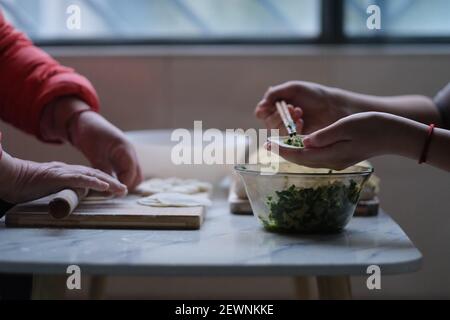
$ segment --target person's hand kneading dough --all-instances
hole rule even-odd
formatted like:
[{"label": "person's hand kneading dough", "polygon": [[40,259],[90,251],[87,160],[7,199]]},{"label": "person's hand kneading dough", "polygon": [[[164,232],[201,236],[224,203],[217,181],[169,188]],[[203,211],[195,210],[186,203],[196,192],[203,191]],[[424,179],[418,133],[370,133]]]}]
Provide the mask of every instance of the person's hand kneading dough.
[{"label": "person's hand kneading dough", "polygon": [[111,193],[119,196],[124,195],[127,191],[127,187],[109,175],[99,170],[90,168],[84,166],[68,165],[60,162],[38,163],[14,158],[2,150],[0,145],[0,199],[10,203],[19,203],[31,200],[57,192],[64,188],[81,189],[89,189],[98,191]]}]

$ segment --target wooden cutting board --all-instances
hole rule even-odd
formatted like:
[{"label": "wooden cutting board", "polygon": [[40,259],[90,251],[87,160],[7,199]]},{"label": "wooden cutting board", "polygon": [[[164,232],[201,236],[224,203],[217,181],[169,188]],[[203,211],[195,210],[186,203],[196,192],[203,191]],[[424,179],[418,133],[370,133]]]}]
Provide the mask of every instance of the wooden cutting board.
[{"label": "wooden cutting board", "polygon": [[143,206],[137,203],[138,196],[130,195],[124,198],[95,201],[85,201],[81,203],[69,217],[59,220],[55,219],[48,214],[48,198],[44,198],[24,204],[16,206],[7,213],[5,222],[7,227],[28,227],[32,228],[41,227],[70,228],[101,228],[130,229],[199,229],[204,219],[205,213],[205,207],[153,207]]}]

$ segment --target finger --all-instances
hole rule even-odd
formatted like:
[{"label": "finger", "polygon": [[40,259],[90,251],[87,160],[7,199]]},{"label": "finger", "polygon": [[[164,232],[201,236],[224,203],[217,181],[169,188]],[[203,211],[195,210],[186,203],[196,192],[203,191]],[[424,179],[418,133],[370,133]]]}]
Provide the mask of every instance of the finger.
[{"label": "finger", "polygon": [[296,125],[297,133],[302,133],[304,128],[304,120],[300,118],[300,120],[299,118],[296,122]]},{"label": "finger", "polygon": [[142,175],[140,171],[140,167],[136,166],[133,171],[135,172],[135,175],[133,180],[129,183],[128,187],[130,190],[134,190],[142,181]]},{"label": "finger", "polygon": [[136,167],[127,167],[129,168],[121,167],[116,167],[116,173],[119,180],[120,181],[132,190],[135,186],[135,183],[137,175]]},{"label": "finger", "polygon": [[130,188],[132,190],[134,190],[138,185],[142,183],[143,179],[143,176],[142,171],[140,166],[138,165],[136,169],[137,173],[135,180],[132,184]]},{"label": "finger", "polygon": [[258,104],[255,110],[256,117],[260,119],[264,119],[272,114],[275,110],[275,104],[277,101],[284,100],[288,102],[293,99],[295,94],[295,90],[293,90],[293,82],[287,82],[282,84],[275,86],[270,87],[266,92],[262,100]]},{"label": "finger", "polygon": [[303,112],[301,108],[292,106],[293,105],[289,105],[288,108],[292,118],[296,126],[296,131],[297,133],[301,133],[303,129],[304,123],[302,118],[303,114]]},{"label": "finger", "polygon": [[[315,149],[306,150],[294,150],[279,146],[278,153],[279,156],[288,161],[293,163],[310,167],[322,167],[324,166],[323,162],[318,159]],[[325,151],[322,149],[319,150],[323,153]]]},{"label": "finger", "polygon": [[322,166],[322,159],[325,158],[326,160],[328,150],[324,149],[308,149],[294,150],[291,148],[287,148],[280,145],[278,152],[281,157],[291,162],[299,164],[306,165],[316,164],[316,166]]},{"label": "finger", "polygon": [[345,134],[345,128],[341,126],[339,121],[329,126],[315,132],[307,136],[302,140],[306,148],[322,148],[333,144],[341,141],[345,141],[350,140]]},{"label": "finger", "polygon": [[[284,125],[281,116],[278,112],[273,112],[271,115],[265,118],[266,125],[270,128],[284,128]],[[293,118],[294,122],[298,120],[297,114],[292,106],[288,106],[288,109],[290,113]]]},{"label": "finger", "polygon": [[277,101],[282,100],[286,100],[288,101],[292,99],[294,94],[295,94],[295,90],[293,90],[293,83],[291,82],[287,82],[282,84],[270,87],[266,92],[264,98],[264,99],[269,106],[274,106]]},{"label": "finger", "polygon": [[127,186],[121,183],[115,178],[113,176],[109,175],[102,171],[95,169],[91,169],[85,173],[88,175],[93,176],[103,181],[104,181],[110,185],[110,191],[115,194],[118,195],[123,195],[127,193]]},{"label": "finger", "polygon": [[303,116],[303,110],[299,107],[293,107],[293,118],[298,119],[302,118]]},{"label": "finger", "polygon": [[109,184],[95,177],[90,176],[81,174],[70,174],[66,176],[65,181],[67,187],[79,189],[90,189],[102,192],[108,191],[110,187]]},{"label": "finger", "polygon": [[295,108],[294,106],[290,105],[288,105],[288,110],[291,116],[294,121],[294,122],[298,120],[303,114],[300,108]]},{"label": "finger", "polygon": [[[348,141],[342,141],[327,147],[315,149],[307,149],[295,150],[279,146],[279,155],[288,161],[291,162],[309,167],[318,168],[325,168],[337,170],[341,170],[358,162],[357,157],[353,157],[350,155],[352,147]],[[357,160],[352,162],[352,158]]]},{"label": "finger", "polygon": [[[275,108],[275,105],[278,100],[273,103],[270,102],[264,99],[257,106],[255,110],[255,116],[260,119],[266,119],[266,118],[278,113]],[[301,109],[299,107],[295,107],[291,105],[288,105],[288,108],[294,120],[295,119],[300,118],[303,114]]]},{"label": "finger", "polygon": [[[278,114],[279,113],[275,110],[274,106],[271,108],[266,100],[264,100],[260,102],[256,108],[255,112],[255,116],[260,119],[265,120],[270,117],[272,117]],[[293,105],[288,105],[288,108],[293,119],[295,121],[302,117],[303,116],[303,112],[301,108],[292,106]]]},{"label": "finger", "polygon": [[137,158],[133,148],[125,145],[119,145],[111,154],[111,164],[120,182],[121,182],[131,189],[134,187],[134,183],[138,174],[137,166],[138,166]]},{"label": "finger", "polygon": [[[284,135],[288,134],[284,126],[284,124],[279,113],[278,112],[274,112],[273,114],[265,119],[265,121],[267,128],[271,129],[276,128],[281,130],[280,134]],[[292,106],[288,106],[289,111],[292,117],[292,118],[296,125],[296,130],[297,132],[301,132],[303,127],[303,121],[301,118],[302,112],[299,108],[295,108]]]},{"label": "finger", "polygon": [[116,195],[125,195],[127,192],[127,186],[121,183],[113,176],[114,172],[112,166],[108,163],[102,163],[100,164],[96,164],[95,167],[96,176],[100,177],[111,185],[111,188],[115,194]]},{"label": "finger", "polygon": [[277,111],[270,116],[265,119],[265,123],[268,129],[284,129],[284,127],[283,122],[279,113]]},{"label": "finger", "polygon": [[275,108],[271,108],[271,107],[267,102],[265,99],[262,99],[258,104],[255,110],[255,116],[259,119],[264,119],[276,112]]},{"label": "finger", "polygon": [[71,167],[78,171],[82,174],[89,176],[94,177],[107,183],[108,183],[109,187],[109,191],[115,194],[116,195],[121,195],[126,194],[127,190],[127,187],[119,182],[118,180],[104,172],[100,170],[83,166],[73,166]]}]

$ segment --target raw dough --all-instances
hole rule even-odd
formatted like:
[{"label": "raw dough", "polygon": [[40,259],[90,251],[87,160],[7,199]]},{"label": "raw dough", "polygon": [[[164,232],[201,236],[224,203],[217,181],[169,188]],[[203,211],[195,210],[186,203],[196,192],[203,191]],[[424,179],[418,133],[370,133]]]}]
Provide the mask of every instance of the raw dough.
[{"label": "raw dough", "polygon": [[195,194],[197,195],[169,192],[171,193],[158,193],[144,198],[138,199],[138,203],[142,205],[158,207],[185,207],[206,206],[211,206],[211,201],[207,198],[207,194]]},{"label": "raw dough", "polygon": [[193,194],[205,192],[210,192],[212,189],[212,185],[209,183],[196,180],[192,179],[187,179],[171,178],[163,179],[155,178],[143,182],[136,188],[135,193],[145,196],[164,192],[188,194]]}]

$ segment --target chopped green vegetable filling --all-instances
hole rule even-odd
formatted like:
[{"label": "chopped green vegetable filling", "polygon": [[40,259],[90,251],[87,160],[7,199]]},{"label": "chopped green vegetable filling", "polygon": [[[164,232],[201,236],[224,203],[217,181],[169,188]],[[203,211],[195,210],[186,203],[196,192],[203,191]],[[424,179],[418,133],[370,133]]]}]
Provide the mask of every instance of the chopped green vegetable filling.
[{"label": "chopped green vegetable filling", "polygon": [[304,145],[301,137],[294,135],[296,136],[290,137],[284,140],[284,143],[291,146],[302,148],[304,147]]},{"label": "chopped green vegetable filling", "polygon": [[267,196],[266,203],[270,211],[268,219],[262,219],[265,228],[270,230],[293,231],[309,233],[328,232],[335,232],[341,230],[347,223],[351,217],[359,197],[360,191],[355,181],[351,180],[349,186],[343,183],[338,181],[315,188],[302,188],[292,185],[288,189],[281,191],[277,191],[275,196]]}]

